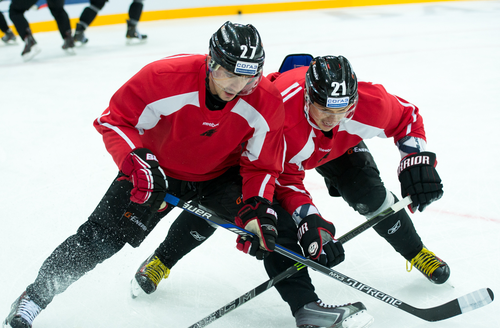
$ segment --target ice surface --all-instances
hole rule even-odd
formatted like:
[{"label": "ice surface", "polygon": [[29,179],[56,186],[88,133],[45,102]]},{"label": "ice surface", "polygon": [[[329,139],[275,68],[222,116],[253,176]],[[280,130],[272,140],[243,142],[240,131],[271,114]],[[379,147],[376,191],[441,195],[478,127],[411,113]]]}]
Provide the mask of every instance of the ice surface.
[{"label": "ice surface", "polygon": [[[0,47],[0,200],[2,209],[0,247],[0,318],[6,316],[13,301],[35,277],[42,262],[58,244],[75,231],[93,210],[116,174],[116,167],[91,123],[105,108],[115,90],[147,63],[168,55],[183,53],[207,53],[209,36],[226,20],[254,24],[260,31],[266,50],[265,73],[277,70],[286,54],[304,52],[316,55],[341,54],[349,58],[360,80],[382,83],[387,90],[417,105],[425,121],[429,149],[438,155],[438,170],[446,187],[444,197],[423,212],[411,216],[426,246],[448,262],[451,268],[450,282],[439,286],[429,283],[416,269],[407,274],[404,260],[371,229],[345,245],[347,260],[335,269],[416,307],[433,307],[485,287],[500,294],[500,215],[498,210],[500,181],[498,128],[500,121],[498,101],[500,86],[500,1],[473,1],[370,7],[143,22],[138,28],[149,37],[146,45],[126,46],[126,24],[87,29],[89,43],[70,57],[61,50],[62,40],[57,32],[35,34],[42,52],[29,63],[21,61],[22,44]],[[127,246],[117,255],[100,265],[56,298],[35,320],[34,328],[135,327],[187,327],[268,279],[261,263],[235,250],[233,234],[222,230],[176,265],[170,276],[153,295],[132,300],[129,295],[129,282],[139,265],[163,239],[174,217],[175,212],[164,219],[138,250]],[[443,322],[428,323],[315,272],[310,272],[322,301],[337,304],[362,300],[375,318],[374,328],[472,327],[485,328],[498,327],[499,301]],[[215,328],[254,327],[294,327],[295,322],[286,305],[275,290],[270,290],[210,325]],[[307,184],[324,216],[335,222],[339,235],[365,220],[340,199],[330,198],[319,175],[308,171]],[[396,175],[399,154],[391,140],[374,139],[367,142],[375,157],[386,185],[399,196],[399,185]]]}]

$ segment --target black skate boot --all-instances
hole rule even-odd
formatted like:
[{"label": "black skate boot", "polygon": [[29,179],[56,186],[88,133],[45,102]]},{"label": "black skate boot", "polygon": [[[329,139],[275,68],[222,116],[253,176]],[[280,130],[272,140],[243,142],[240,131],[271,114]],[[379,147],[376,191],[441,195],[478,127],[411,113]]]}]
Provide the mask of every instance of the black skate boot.
[{"label": "black skate boot", "polygon": [[318,301],[309,303],[305,305],[295,313],[296,326],[300,328],[362,328],[369,327],[374,321],[373,317],[367,313],[366,307],[360,302],[338,306],[328,305],[319,300]]},{"label": "black skate boot", "polygon": [[74,40],[71,34],[71,30],[68,30],[65,34],[64,42],[62,46],[62,49],[66,51],[67,53],[71,54],[75,54],[74,49],[75,45]]},{"label": "black skate boot", "polygon": [[137,21],[129,20],[127,20],[127,34],[126,32],[127,43],[129,44],[146,42],[147,38],[147,35],[139,33],[137,29]]},{"label": "black skate boot", "polygon": [[25,47],[22,53],[22,57],[24,61],[28,61],[38,54],[41,50],[38,46],[31,32],[30,28],[27,28],[26,33],[27,31],[27,34],[24,39],[25,45]]},{"label": "black skate boot", "polygon": [[[416,268],[430,281],[436,284],[442,284],[447,281],[450,275],[450,269],[446,262],[443,261],[430,251],[424,246],[422,250],[410,261],[407,261],[407,270],[409,273],[412,269],[412,266]],[[410,263],[410,267],[408,269],[408,263]]]},{"label": "black skate boot", "polygon": [[11,29],[10,29],[6,31],[4,36],[1,38],[3,42],[7,43],[7,44],[11,43],[15,43],[16,41],[16,37],[12,31]]},{"label": "black skate boot", "polygon": [[29,298],[25,291],[21,295],[11,306],[11,311],[3,323],[2,327],[15,328],[31,328],[33,321],[40,312],[41,308]]},{"label": "black skate boot", "polygon": [[86,28],[83,24],[79,23],[77,23],[75,32],[74,37],[74,41],[76,46],[81,46],[87,43],[88,42],[88,38],[85,36],[84,32]]},{"label": "black skate boot", "polygon": [[170,269],[165,266],[159,259],[158,257],[152,254],[140,266],[131,282],[131,292],[132,298],[136,298],[138,296],[143,292],[147,294],[150,294],[156,291],[158,285],[162,279],[166,279],[169,275]]}]

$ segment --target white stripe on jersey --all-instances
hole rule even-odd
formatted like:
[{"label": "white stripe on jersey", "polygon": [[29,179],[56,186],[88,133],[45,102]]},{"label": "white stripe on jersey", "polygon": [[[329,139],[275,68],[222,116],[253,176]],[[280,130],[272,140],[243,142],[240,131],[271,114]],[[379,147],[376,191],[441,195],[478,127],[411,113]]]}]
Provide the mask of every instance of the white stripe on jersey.
[{"label": "white stripe on jersey", "polygon": [[174,113],[187,105],[192,105],[200,108],[198,93],[197,91],[195,92],[187,93],[161,99],[147,105],[141,114],[135,127],[141,135],[146,130],[154,128],[161,118],[161,115],[166,116]]},{"label": "white stripe on jersey", "polygon": [[394,96],[402,106],[407,107],[411,107],[412,109],[412,114],[413,122],[408,124],[407,128],[406,135],[408,135],[411,133],[412,123],[416,122],[417,120],[417,116],[415,112],[416,107],[413,104],[409,103],[402,102],[401,100]]},{"label": "white stripe on jersey", "polygon": [[285,102],[303,89],[302,88],[296,81],[295,83],[281,93],[281,94],[283,98],[283,102]]},{"label": "white stripe on jersey", "polygon": [[246,120],[250,127],[254,128],[254,133],[252,137],[248,140],[247,146],[247,150],[242,153],[242,156],[246,156],[250,161],[254,161],[258,159],[260,155],[265,139],[267,133],[270,129],[265,118],[253,107],[244,100],[240,98],[236,104],[231,111],[241,116]]},{"label": "white stripe on jersey", "polygon": [[303,171],[304,169],[302,162],[306,160],[311,157],[311,156],[314,152],[315,148],[315,145],[313,139],[316,136],[314,132],[314,129],[311,129],[311,131],[307,141],[303,148],[291,159],[290,158],[290,163],[292,164],[296,164],[298,167],[299,171]]},{"label": "white stripe on jersey", "polygon": [[306,192],[308,191],[301,189],[300,189],[293,185],[281,185],[283,184],[279,183],[279,180],[276,181],[277,185],[278,185],[285,188],[288,188],[296,192],[302,193],[310,198],[312,197]]},{"label": "white stripe on jersey", "polygon": [[115,131],[118,135],[122,137],[129,146],[132,149],[130,150],[137,148],[134,144],[119,128],[108,123],[101,123],[99,119],[99,123],[104,126]]},{"label": "white stripe on jersey", "polygon": [[372,126],[358,122],[352,119],[346,122],[341,122],[339,126],[339,132],[344,131],[350,134],[359,136],[363,139],[369,139],[374,137],[387,138],[383,129]]},{"label": "white stripe on jersey", "polygon": [[267,186],[269,181],[271,177],[271,175],[269,174],[267,174],[264,179],[259,190],[258,195],[260,197],[264,198],[266,186]]}]

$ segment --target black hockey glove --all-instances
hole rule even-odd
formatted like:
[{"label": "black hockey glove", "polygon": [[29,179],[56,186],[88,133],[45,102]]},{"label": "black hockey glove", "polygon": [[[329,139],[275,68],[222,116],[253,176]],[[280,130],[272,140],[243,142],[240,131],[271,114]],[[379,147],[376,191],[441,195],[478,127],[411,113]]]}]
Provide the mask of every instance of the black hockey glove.
[{"label": "black hockey glove", "polygon": [[412,153],[402,159],[398,168],[398,174],[401,185],[401,193],[403,197],[410,195],[412,200],[412,204],[408,206],[413,214],[417,209],[421,212],[432,202],[441,198],[443,194],[443,186],[440,178],[435,168],[437,164],[436,155],[431,152]]},{"label": "black hockey glove", "polygon": [[334,239],[335,229],[333,224],[325,220],[320,216],[316,214],[312,214],[305,217],[299,224],[297,236],[301,246],[306,254],[310,256],[310,258],[325,266],[332,267],[344,261],[345,256],[343,247],[341,243]]},{"label": "black hockey glove", "polygon": [[133,202],[145,205],[150,206],[152,211],[158,211],[167,193],[168,183],[164,172],[159,165],[158,161],[151,151],[145,148],[138,148],[131,152],[123,161],[121,171],[125,176],[118,179],[122,180],[128,180],[133,183],[133,187],[130,198]]},{"label": "black hockey glove", "polygon": [[266,199],[258,197],[254,197],[247,200],[245,204],[238,214],[235,221],[236,225],[255,234],[257,238],[250,240],[244,237],[238,236],[237,241],[237,249],[253,256],[260,260],[267,256],[269,251],[270,252],[274,251],[277,235],[277,214],[272,208],[270,204]]}]

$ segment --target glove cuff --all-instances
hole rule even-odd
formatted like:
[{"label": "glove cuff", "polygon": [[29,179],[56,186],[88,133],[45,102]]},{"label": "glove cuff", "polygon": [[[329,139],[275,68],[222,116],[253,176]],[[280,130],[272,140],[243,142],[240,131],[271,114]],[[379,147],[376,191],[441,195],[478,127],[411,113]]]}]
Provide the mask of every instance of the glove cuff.
[{"label": "glove cuff", "polygon": [[159,165],[158,161],[156,157],[153,152],[146,148],[136,148],[126,156],[122,163],[121,167],[121,171],[124,175],[129,176],[137,169],[158,167]]}]

